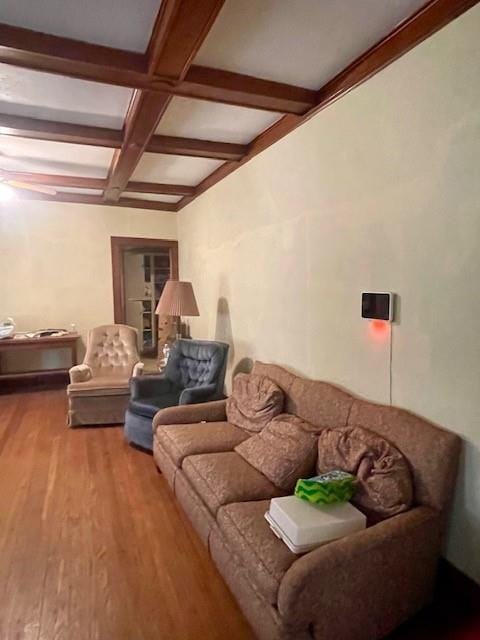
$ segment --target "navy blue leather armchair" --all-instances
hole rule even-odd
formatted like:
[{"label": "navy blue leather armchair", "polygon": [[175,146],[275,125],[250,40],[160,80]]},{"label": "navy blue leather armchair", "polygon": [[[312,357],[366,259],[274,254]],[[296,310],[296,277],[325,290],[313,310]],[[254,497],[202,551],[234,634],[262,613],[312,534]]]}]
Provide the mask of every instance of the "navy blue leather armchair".
[{"label": "navy blue leather armchair", "polygon": [[130,379],[130,389],[131,395],[125,418],[125,435],[128,442],[151,450],[153,445],[152,419],[160,409],[171,406],[204,402],[223,398],[223,390],[228,350],[228,345],[220,342],[193,340],[177,340],[172,346],[165,371],[162,375],[147,375]]}]

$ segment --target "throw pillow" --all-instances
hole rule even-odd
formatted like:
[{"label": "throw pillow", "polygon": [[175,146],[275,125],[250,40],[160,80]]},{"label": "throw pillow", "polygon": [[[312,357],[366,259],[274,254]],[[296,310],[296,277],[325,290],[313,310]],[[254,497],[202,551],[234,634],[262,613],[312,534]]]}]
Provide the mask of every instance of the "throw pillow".
[{"label": "throw pillow", "polygon": [[231,396],[227,399],[226,412],[228,421],[237,426],[249,431],[260,432],[271,420],[283,410],[284,395],[282,390],[271,380],[264,375],[238,373],[233,380],[233,387]]},{"label": "throw pillow", "polygon": [[358,427],[344,427],[335,429],[326,429],[321,432],[318,441],[318,449],[317,472],[322,473],[337,469],[351,473],[357,476],[359,482],[352,502],[369,515],[386,518],[408,510],[413,500],[413,487],[411,473],[407,462],[401,452],[383,438],[368,430]]},{"label": "throw pillow", "polygon": [[277,487],[287,491],[292,491],[298,478],[311,476],[314,471],[317,449],[318,430],[296,416],[283,414],[270,422],[260,433],[253,436],[235,447],[235,451],[251,465],[263,474]]}]

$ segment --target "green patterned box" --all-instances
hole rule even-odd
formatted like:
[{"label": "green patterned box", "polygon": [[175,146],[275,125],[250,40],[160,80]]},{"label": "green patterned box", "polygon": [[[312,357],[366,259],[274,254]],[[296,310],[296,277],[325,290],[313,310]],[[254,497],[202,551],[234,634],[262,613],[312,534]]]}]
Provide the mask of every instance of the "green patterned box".
[{"label": "green patterned box", "polygon": [[307,479],[297,479],[294,495],[301,499],[316,504],[332,504],[340,502],[347,502],[353,497],[355,490],[356,477],[343,471],[336,470]]}]

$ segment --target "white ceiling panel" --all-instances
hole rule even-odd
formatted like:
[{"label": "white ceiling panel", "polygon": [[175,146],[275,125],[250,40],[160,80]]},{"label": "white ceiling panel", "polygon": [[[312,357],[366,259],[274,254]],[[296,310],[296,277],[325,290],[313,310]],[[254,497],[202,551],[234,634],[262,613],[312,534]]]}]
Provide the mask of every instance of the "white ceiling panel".
[{"label": "white ceiling panel", "polygon": [[194,186],[221,165],[224,161],[194,158],[180,156],[145,153],[142,157],[131,179],[150,182],[159,182],[175,184],[182,184]]},{"label": "white ceiling panel", "polygon": [[126,191],[122,193],[122,197],[154,201],[160,201],[164,202],[175,203],[179,202],[182,196],[169,195],[159,194],[149,194],[141,192],[128,192]]},{"label": "white ceiling panel", "polygon": [[157,134],[194,138],[243,144],[248,143],[259,134],[279,119],[282,115],[274,113],[211,102],[174,97],[171,102],[156,131]]},{"label": "white ceiling panel", "polygon": [[71,188],[67,187],[52,186],[53,189],[58,192],[73,194],[88,195],[94,195],[99,196],[104,192],[100,189]]},{"label": "white ceiling panel", "polygon": [[27,139],[0,135],[0,168],[12,171],[40,173],[52,173],[68,175],[104,178],[107,174],[113,153],[112,149],[88,146]]},{"label": "white ceiling panel", "polygon": [[141,52],[145,51],[160,4],[160,0],[0,0],[0,21],[12,25],[27,28],[46,33],[75,39],[97,44]]},{"label": "white ceiling panel", "polygon": [[121,129],[132,91],[126,88],[111,86],[18,68],[0,63],[0,113],[30,117],[76,124],[81,124]]},{"label": "white ceiling panel", "polygon": [[196,64],[210,66],[310,88],[317,89],[390,31],[400,22],[426,3],[426,0],[239,0],[227,0],[211,30],[195,59]]}]

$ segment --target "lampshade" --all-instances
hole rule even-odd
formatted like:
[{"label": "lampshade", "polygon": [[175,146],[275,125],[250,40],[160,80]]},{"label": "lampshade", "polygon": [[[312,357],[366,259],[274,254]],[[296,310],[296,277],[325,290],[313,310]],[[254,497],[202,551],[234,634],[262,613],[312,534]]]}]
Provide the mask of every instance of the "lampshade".
[{"label": "lampshade", "polygon": [[200,316],[191,282],[170,280],[166,282],[155,312],[158,315],[181,316]]}]

